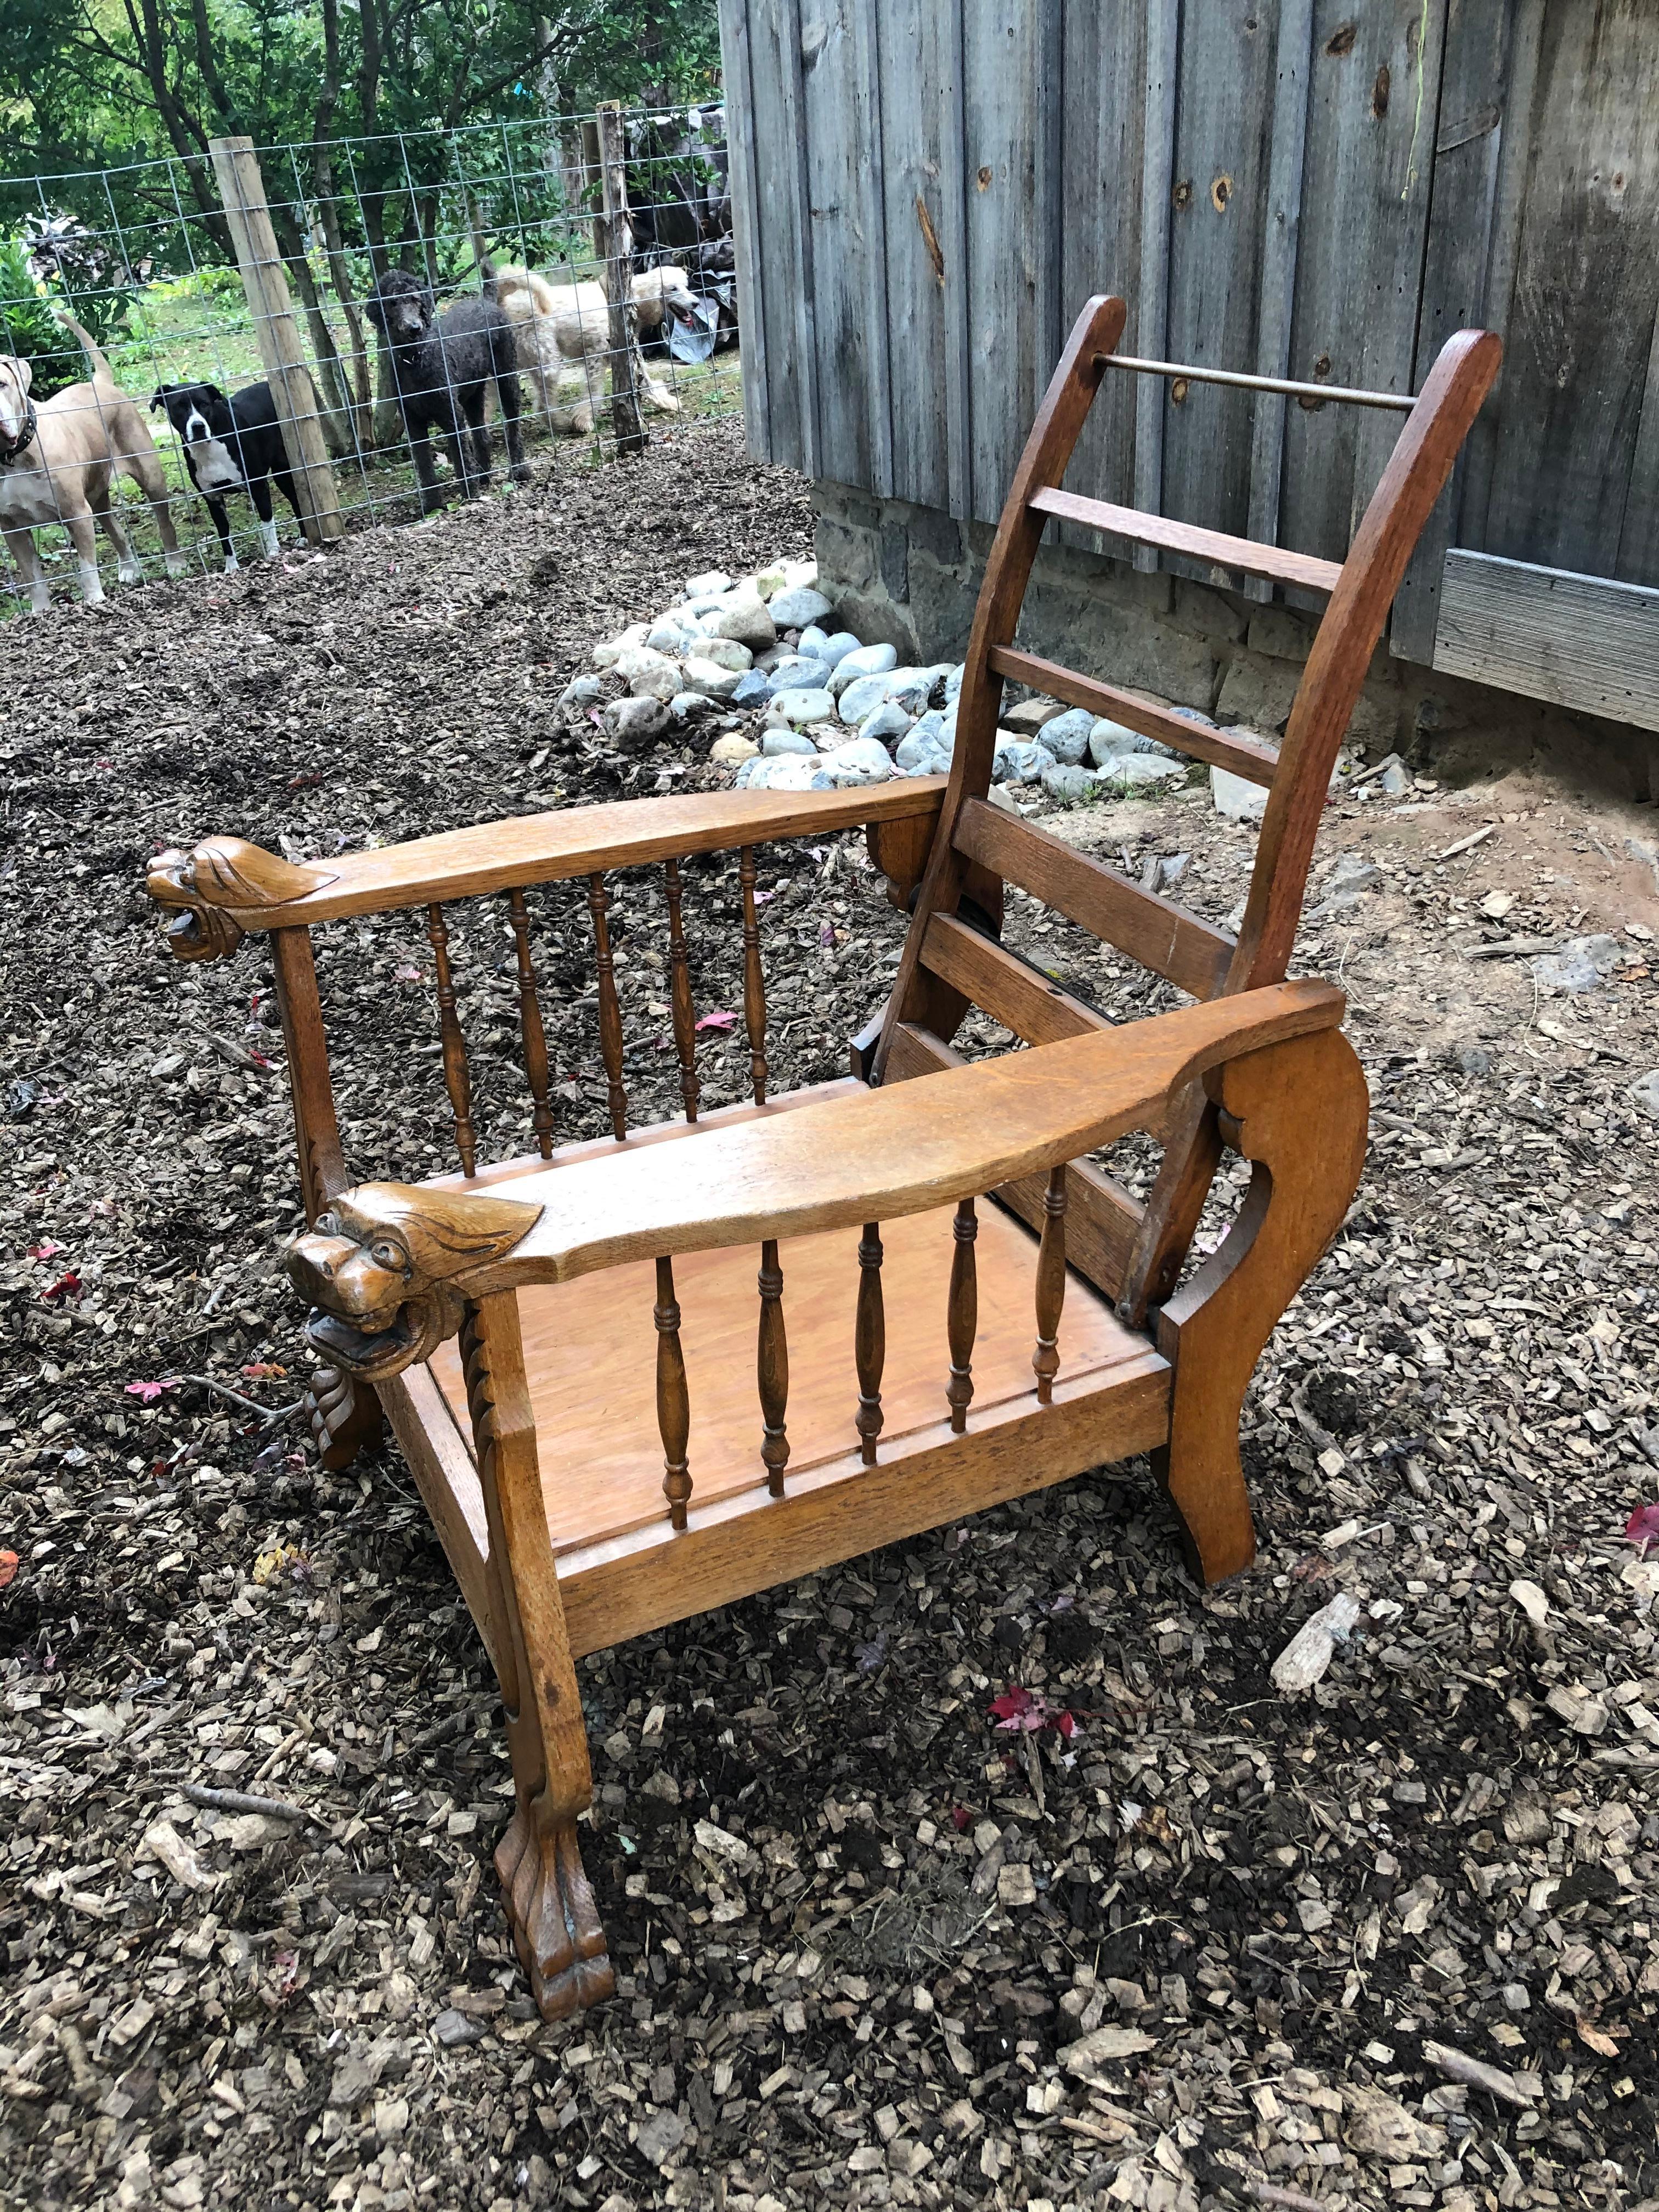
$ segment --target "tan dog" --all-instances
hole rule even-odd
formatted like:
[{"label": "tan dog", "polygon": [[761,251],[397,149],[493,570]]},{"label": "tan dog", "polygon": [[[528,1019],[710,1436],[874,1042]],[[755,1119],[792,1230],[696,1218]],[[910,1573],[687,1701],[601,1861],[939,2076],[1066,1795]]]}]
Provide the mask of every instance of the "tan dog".
[{"label": "tan dog", "polygon": [[[608,305],[601,283],[553,284],[536,271],[508,265],[495,272],[495,297],[514,321],[520,370],[532,386],[538,409],[554,428],[590,434],[602,404],[604,372],[610,349]],[[692,314],[696,303],[683,268],[668,264],[633,276],[637,332],[647,336],[660,328],[666,317]],[[666,385],[649,372],[641,356],[636,356],[636,382],[642,404],[662,413],[678,412],[681,404]]]},{"label": "tan dog", "polygon": [[137,483],[151,507],[165,550],[167,574],[181,574],[184,564],[170,517],[167,489],[155,447],[137,405],[118,387],[92,336],[65,313],[58,318],[79,339],[93,369],[92,381],[73,385],[38,406],[30,401],[31,363],[0,356],[0,531],[29,594],[33,611],[46,611],[50,595],[33,537],[34,529],[58,525],[67,529],[78,556],[82,598],[89,605],[104,601],[96,562],[94,522],[100,523],[116,551],[120,581],[139,581],[141,568],[112,505],[112,478],[118,469]]}]

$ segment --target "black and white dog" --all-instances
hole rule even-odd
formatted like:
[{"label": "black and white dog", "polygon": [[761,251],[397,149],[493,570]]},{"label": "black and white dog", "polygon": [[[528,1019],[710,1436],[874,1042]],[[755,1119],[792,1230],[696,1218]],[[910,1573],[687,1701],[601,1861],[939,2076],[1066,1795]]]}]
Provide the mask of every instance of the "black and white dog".
[{"label": "black and white dog", "polygon": [[164,411],[179,439],[191,479],[204,499],[220,538],[227,573],[239,568],[223,499],[231,493],[247,492],[256,512],[262,549],[267,560],[278,557],[278,543],[270,485],[273,477],[299,520],[300,510],[270,385],[260,381],[228,397],[213,384],[162,385],[150,398],[151,411]]}]

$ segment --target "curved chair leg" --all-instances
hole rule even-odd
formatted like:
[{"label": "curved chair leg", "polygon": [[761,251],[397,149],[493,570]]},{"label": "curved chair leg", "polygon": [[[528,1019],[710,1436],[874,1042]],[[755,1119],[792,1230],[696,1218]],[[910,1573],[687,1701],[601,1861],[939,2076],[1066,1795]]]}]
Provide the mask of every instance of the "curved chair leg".
[{"label": "curved chair leg", "polygon": [[1328,1030],[1264,1049],[1225,1065],[1209,1079],[1227,1140],[1255,1166],[1243,1206],[1223,1244],[1158,1313],[1158,1346],[1175,1366],[1170,1442],[1154,1462],[1184,1523],[1192,1570],[1206,1584],[1248,1567],[1255,1556],[1255,1537],[1239,1451],[1239,1427],[1244,1390],[1272,1330],[1339,1229],[1358,1182],[1365,1151],[1369,1097],[1360,1063],[1341,1032]]},{"label": "curved chair leg", "polygon": [[562,2019],[611,1994],[616,1980],[577,1839],[577,1818],[592,1801],[591,1771],[579,1692],[548,1532],[514,1294],[507,1291],[465,1304],[460,1346],[484,1502],[500,1620],[506,1632],[497,1662],[517,1802],[514,1814],[494,1856],[514,1943],[544,2019]]}]

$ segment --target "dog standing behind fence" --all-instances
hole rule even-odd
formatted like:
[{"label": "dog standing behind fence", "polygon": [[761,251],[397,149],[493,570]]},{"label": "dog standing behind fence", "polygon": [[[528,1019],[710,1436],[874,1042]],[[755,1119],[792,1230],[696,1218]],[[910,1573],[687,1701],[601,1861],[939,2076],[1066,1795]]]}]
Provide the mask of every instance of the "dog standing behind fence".
[{"label": "dog standing behind fence", "polygon": [[429,443],[431,430],[437,428],[464,498],[475,496],[489,487],[491,468],[489,439],[483,420],[488,383],[495,383],[514,481],[528,482],[530,472],[524,459],[520,421],[521,403],[513,324],[491,293],[453,301],[434,321],[433,295],[413,274],[395,268],[382,273],[366,303],[367,312],[387,345],[394,386],[411,443],[423,514],[442,505]]},{"label": "dog standing behind fence", "polygon": [[[603,376],[610,354],[609,308],[603,286],[594,282],[556,285],[530,269],[510,264],[495,271],[495,294],[517,330],[519,363],[532,385],[540,410],[553,428],[590,434],[603,401]],[[665,264],[632,276],[639,335],[657,331],[669,318],[690,318],[698,304],[683,268]],[[641,355],[636,361],[636,382],[642,404],[665,414],[679,411],[681,403],[666,386],[647,369]]]},{"label": "dog standing behind fence", "polygon": [[161,385],[149,400],[151,412],[164,411],[180,442],[190,476],[207,505],[220,540],[225,573],[239,568],[223,498],[231,492],[246,492],[255,507],[262,550],[266,560],[276,560],[279,550],[270,491],[273,477],[299,522],[303,521],[270,385],[262,380],[228,396],[211,383]]},{"label": "dog standing behind fence", "polygon": [[140,581],[141,566],[112,504],[112,479],[118,470],[138,483],[150,506],[162,542],[168,575],[182,574],[184,565],[170,515],[167,489],[155,447],[135,403],[117,386],[105,358],[89,333],[65,313],[57,317],[79,340],[93,371],[92,381],[73,385],[37,406],[30,400],[31,364],[16,357],[0,357],[0,529],[36,612],[46,611],[50,593],[33,536],[34,529],[59,524],[68,531],[78,556],[82,599],[89,605],[105,599],[98,573],[94,523],[100,524],[115,550],[120,581]]}]

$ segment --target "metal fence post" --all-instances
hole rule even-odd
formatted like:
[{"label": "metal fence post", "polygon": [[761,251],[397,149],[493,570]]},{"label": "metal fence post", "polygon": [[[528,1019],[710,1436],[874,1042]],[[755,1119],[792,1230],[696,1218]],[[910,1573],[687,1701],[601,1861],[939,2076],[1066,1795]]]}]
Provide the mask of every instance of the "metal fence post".
[{"label": "metal fence post", "polygon": [[619,456],[643,453],[647,441],[641,418],[635,379],[637,313],[632,288],[632,228],[628,209],[622,110],[620,101],[600,103],[598,111],[604,232],[605,284],[609,312],[612,426]]},{"label": "metal fence post", "polygon": [[305,362],[253,143],[245,137],[211,140],[210,149],[263,365],[268,376],[300,504],[303,530],[308,543],[323,545],[341,537],[345,527],[322,429],[318,398]]}]

